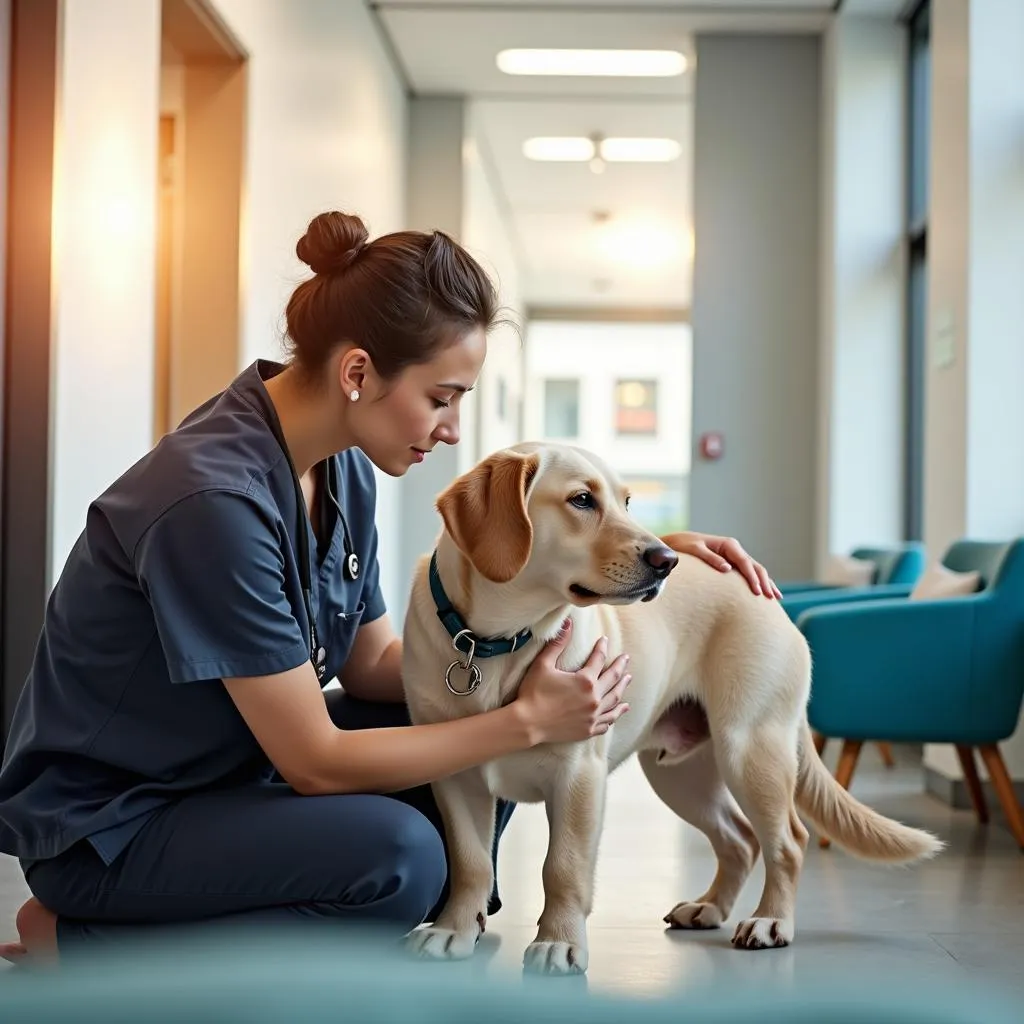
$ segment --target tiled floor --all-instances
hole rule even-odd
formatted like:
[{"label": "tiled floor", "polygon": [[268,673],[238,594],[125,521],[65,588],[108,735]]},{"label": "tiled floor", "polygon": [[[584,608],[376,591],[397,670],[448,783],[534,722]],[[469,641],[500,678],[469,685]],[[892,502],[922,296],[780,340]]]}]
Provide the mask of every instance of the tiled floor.
[{"label": "tiled floor", "polygon": [[[596,904],[590,927],[589,988],[649,995],[688,985],[731,984],[791,987],[829,974],[866,980],[878,970],[916,984],[963,979],[995,982],[1020,998],[1024,993],[1024,856],[1002,823],[979,828],[969,813],[951,810],[923,793],[919,763],[913,752],[900,751],[900,766],[885,771],[874,749],[866,747],[853,792],[882,812],[935,831],[951,845],[937,860],[919,867],[887,869],[858,862],[836,850],[821,851],[812,838],[799,891],[796,944],[787,949],[740,953],[729,945],[733,924],[755,906],[764,874],[756,869],[730,922],[718,932],[667,932],[661,918],[680,899],[699,895],[712,875],[713,859],[705,837],[678,822],[650,792],[634,763],[613,777],[600,860]],[[491,922],[474,959],[454,969],[474,972],[519,971],[523,947],[531,940],[542,901],[540,870],[546,843],[546,823],[541,808],[520,807],[506,835],[499,873],[505,907]],[[0,934],[12,934],[14,912],[27,892],[15,862],[0,858]]]}]

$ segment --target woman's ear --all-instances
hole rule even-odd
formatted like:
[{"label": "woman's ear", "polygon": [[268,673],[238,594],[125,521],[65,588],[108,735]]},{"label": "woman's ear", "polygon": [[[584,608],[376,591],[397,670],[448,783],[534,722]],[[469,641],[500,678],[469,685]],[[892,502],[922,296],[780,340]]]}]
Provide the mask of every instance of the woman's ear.
[{"label": "woman's ear", "polygon": [[339,378],[343,394],[350,394],[353,390],[361,392],[366,388],[372,365],[367,352],[359,347],[350,347],[342,355],[339,361],[338,368]]},{"label": "woman's ear", "polygon": [[502,451],[491,455],[450,485],[438,498],[437,505],[447,531],[456,545],[481,575],[495,583],[509,582],[524,568],[532,550],[533,530],[526,508],[526,492],[540,462],[538,454],[523,455],[509,451]]}]

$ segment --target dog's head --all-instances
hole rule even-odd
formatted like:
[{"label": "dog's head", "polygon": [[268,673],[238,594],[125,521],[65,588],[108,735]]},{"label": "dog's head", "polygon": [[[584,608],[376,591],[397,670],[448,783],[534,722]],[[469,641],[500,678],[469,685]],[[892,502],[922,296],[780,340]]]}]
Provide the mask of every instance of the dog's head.
[{"label": "dog's head", "polygon": [[436,502],[448,535],[480,575],[494,583],[516,582],[517,586],[554,591],[555,603],[567,602],[580,606],[598,603],[625,604],[655,598],[679,557],[633,519],[628,512],[628,491],[615,473],[593,453],[565,445],[524,444],[492,454],[450,485]]}]

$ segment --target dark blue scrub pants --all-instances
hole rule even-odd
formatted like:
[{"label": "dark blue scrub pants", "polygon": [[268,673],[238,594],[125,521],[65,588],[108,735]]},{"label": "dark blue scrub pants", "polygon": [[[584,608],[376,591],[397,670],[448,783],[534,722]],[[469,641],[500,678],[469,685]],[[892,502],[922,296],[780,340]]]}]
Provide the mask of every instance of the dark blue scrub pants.
[{"label": "dark blue scrub pants", "polygon": [[[81,841],[58,857],[25,865],[27,882],[33,894],[58,917],[58,944],[62,950],[86,940],[133,940],[144,934],[164,934],[172,925],[266,925],[332,922],[368,923],[401,935],[437,915],[447,895],[447,857],[442,821],[428,785],[390,796],[370,795],[300,796],[284,783],[264,783],[186,796],[156,813],[109,868],[87,841]],[[405,705],[364,703],[333,689],[325,694],[333,721],[343,730],[409,725]],[[499,803],[493,854],[496,862],[498,840],[515,805]],[[489,913],[501,908],[495,884]]]}]

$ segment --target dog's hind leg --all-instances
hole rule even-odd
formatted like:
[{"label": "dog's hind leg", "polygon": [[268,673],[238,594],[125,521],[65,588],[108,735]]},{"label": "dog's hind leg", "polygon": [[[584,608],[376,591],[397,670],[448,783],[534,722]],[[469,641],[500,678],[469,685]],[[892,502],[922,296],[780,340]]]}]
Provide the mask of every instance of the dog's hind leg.
[{"label": "dog's hind leg", "polygon": [[639,761],[653,789],[662,801],[682,819],[700,830],[708,837],[718,861],[716,874],[708,890],[696,900],[680,902],[663,918],[672,928],[693,929],[718,928],[727,919],[743,886],[750,874],[759,852],[758,843],[751,826],[721,779],[711,742],[706,741],[684,760],[673,764],[659,766],[653,749],[639,753]]},{"label": "dog's hind leg", "polygon": [[577,767],[570,777],[557,780],[546,802],[550,830],[549,845],[543,868],[545,903],[538,924],[537,936],[524,952],[524,968],[531,972],[547,974],[576,974],[585,972],[588,965],[586,923],[592,909],[597,852],[603,821],[606,786],[606,767],[603,760],[592,759]]},{"label": "dog's hind leg", "polygon": [[789,945],[794,936],[796,895],[809,833],[797,815],[794,803],[797,768],[797,727],[777,722],[747,728],[730,726],[715,738],[723,777],[748,817],[759,842],[765,862],[765,882],[761,899],[752,917],[739,923],[732,940],[736,947],[754,949]]}]

